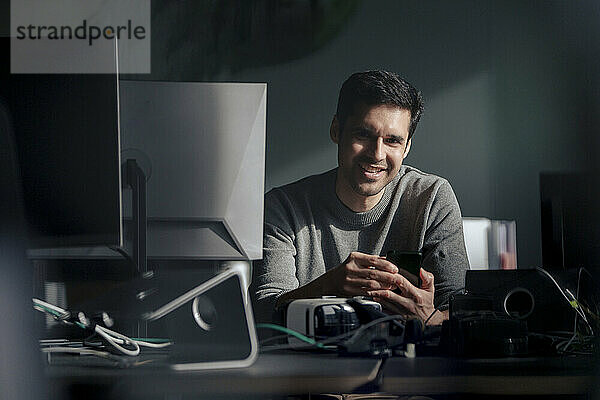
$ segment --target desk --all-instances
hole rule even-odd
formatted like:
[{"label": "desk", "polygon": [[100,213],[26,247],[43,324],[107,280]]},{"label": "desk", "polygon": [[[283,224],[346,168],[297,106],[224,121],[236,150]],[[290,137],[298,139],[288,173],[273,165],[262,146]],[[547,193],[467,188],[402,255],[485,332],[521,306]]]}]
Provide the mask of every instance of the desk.
[{"label": "desk", "polygon": [[[47,375],[51,381],[52,398],[61,393],[69,393],[74,398],[79,394],[91,390],[104,392],[110,398],[138,398],[142,399],[165,398],[172,396],[188,396],[212,398],[216,396],[225,396],[237,398],[246,398],[254,396],[317,393],[349,393],[375,379],[381,360],[358,358],[341,358],[334,354],[324,354],[289,353],[285,354],[261,354],[256,362],[249,368],[190,372],[180,372],[174,371],[165,366],[147,366],[123,369],[109,368],[61,366],[48,366]],[[77,388],[78,392],[74,393],[72,388]]]},{"label": "desk", "polygon": [[[255,364],[249,368],[239,369],[190,372],[176,372],[164,366],[146,366],[122,369],[112,368],[92,368],[65,366],[48,366],[47,371],[50,379],[53,399],[62,393],[69,393],[72,398],[91,393],[102,394],[101,398],[137,399],[172,398],[213,398],[217,397],[238,398],[259,398],[314,393],[353,393],[373,382],[376,378],[381,361],[373,359],[339,357],[334,354],[312,354],[289,352],[280,354],[261,354]],[[383,364],[383,379],[379,391],[397,394],[474,394],[519,395],[546,394],[582,395],[590,392],[594,387],[594,359],[588,358],[559,357],[555,358],[458,359],[435,357],[412,358],[391,358]]]},{"label": "desk", "polygon": [[398,394],[426,394],[430,395],[454,393],[500,395],[580,395],[588,393],[595,389],[595,363],[592,357],[548,357],[481,359],[467,359],[428,357],[411,359],[401,358],[393,358],[387,361],[384,370],[382,391]]}]

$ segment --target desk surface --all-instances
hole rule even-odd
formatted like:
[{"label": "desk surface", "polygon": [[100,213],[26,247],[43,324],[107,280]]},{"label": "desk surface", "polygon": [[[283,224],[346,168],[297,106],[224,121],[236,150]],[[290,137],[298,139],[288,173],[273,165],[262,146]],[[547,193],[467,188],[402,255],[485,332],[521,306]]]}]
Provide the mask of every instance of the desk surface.
[{"label": "desk surface", "polygon": [[594,389],[596,371],[595,360],[591,357],[581,357],[566,356],[562,357],[545,357],[482,359],[465,359],[432,357],[414,358],[416,359],[396,358],[388,360],[384,368],[384,379],[381,387],[382,391],[398,394],[427,394],[431,395],[449,393],[471,393],[505,395],[568,395],[588,393]]},{"label": "desk surface", "polygon": [[126,368],[87,367],[62,365],[47,367],[47,374],[54,386],[53,390],[62,390],[72,385],[91,385],[115,392],[113,386],[118,383],[118,392],[126,398],[132,397],[149,398],[170,395],[211,394],[240,395],[326,393],[349,393],[375,379],[382,360],[359,358],[342,358],[334,354],[321,354],[261,354],[251,367],[240,369],[226,369],[206,371],[175,371],[165,366],[153,366],[149,364],[140,367]]},{"label": "desk surface", "polygon": [[[312,354],[288,352],[284,354],[261,354],[255,364],[248,368],[210,371],[176,372],[166,367],[147,365],[131,368],[49,366],[47,370],[54,391],[65,393],[73,385],[84,386],[88,385],[127,398],[160,398],[171,395],[237,395],[241,396],[271,394],[282,395],[316,393],[353,393],[367,387],[376,380],[381,361],[374,359],[339,357],[334,354]],[[377,391],[398,394],[429,394],[456,393],[505,394],[585,394],[594,389],[595,373],[595,363],[592,358],[570,357],[540,358],[472,359],[459,359],[435,357],[422,357],[413,359],[393,358],[383,364],[383,379]]]}]

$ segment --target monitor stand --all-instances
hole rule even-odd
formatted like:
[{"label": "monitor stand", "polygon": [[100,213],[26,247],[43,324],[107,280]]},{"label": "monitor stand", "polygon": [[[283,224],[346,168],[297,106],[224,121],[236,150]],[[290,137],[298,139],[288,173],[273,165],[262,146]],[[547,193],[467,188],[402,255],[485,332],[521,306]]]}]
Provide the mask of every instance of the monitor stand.
[{"label": "monitor stand", "polygon": [[132,190],[132,216],[133,230],[132,247],[133,251],[132,258],[137,268],[138,273],[143,274],[147,272],[147,260],[146,247],[147,225],[146,200],[146,177],[143,171],[137,163],[135,159],[127,159],[125,166],[125,171],[126,183]]},{"label": "monitor stand", "polygon": [[[135,159],[126,159],[125,170],[126,183],[132,190],[132,253],[132,257],[133,261],[136,266],[138,274],[143,276],[148,273],[147,266],[146,240],[147,234],[146,190],[146,177],[143,171],[138,164]],[[147,321],[137,321],[137,328],[138,336],[146,336],[148,331]]]}]

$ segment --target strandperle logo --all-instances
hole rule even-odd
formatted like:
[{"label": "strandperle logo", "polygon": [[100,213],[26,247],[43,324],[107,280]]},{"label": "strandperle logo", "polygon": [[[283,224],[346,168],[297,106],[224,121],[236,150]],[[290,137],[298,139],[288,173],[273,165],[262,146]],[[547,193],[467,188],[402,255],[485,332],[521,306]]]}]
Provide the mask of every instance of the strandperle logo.
[{"label": "strandperle logo", "polygon": [[10,29],[11,73],[57,73],[66,74],[93,73],[115,73],[132,74],[151,73],[151,0],[11,0],[11,25]]},{"label": "strandperle logo", "polygon": [[127,20],[127,24],[123,25],[111,26],[107,25],[102,27],[90,24],[84,19],[81,24],[75,27],[65,25],[61,26],[20,25],[16,27],[16,38],[19,40],[34,40],[38,39],[61,40],[87,40],[88,45],[91,46],[95,40],[104,39],[111,40],[115,38],[119,40],[125,39],[130,40],[134,39],[141,40],[146,39],[146,30],[144,26],[133,24],[131,19]]}]

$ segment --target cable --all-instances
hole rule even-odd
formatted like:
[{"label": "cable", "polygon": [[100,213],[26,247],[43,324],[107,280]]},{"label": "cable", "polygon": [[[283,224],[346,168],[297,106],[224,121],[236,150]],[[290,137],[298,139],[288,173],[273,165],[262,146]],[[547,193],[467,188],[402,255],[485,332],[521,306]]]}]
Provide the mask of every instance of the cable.
[{"label": "cable", "polygon": [[425,319],[424,325],[427,326],[427,324],[431,319],[439,310],[436,308],[429,316],[426,320]]},{"label": "cable", "polygon": [[[92,330],[104,339],[119,352],[131,356],[137,356],[140,352],[140,346],[151,348],[164,348],[173,344],[166,339],[153,339],[149,338],[144,340],[134,340],[124,335],[99,325],[95,325]],[[72,316],[69,311],[33,297],[34,309],[50,314],[65,323],[72,323],[66,319]],[[91,326],[79,321],[74,323],[83,329],[91,329]],[[131,345],[134,349],[128,349],[120,345]],[[86,319],[84,315],[82,319]]]},{"label": "cable", "polygon": [[[587,322],[587,319],[580,308],[577,299],[572,295],[570,291],[566,290],[566,293],[551,274],[542,268],[538,267],[537,266],[536,270],[546,275],[555,285],[566,300],[577,313]],[[591,329],[588,322],[588,327]],[[568,293],[571,297],[567,296]]]},{"label": "cable", "polygon": [[528,334],[531,336],[536,336],[548,338],[555,340],[564,340],[569,338],[572,336],[572,332],[564,331],[554,331],[549,333],[531,332]]},{"label": "cable", "polygon": [[256,328],[268,328],[278,330],[295,336],[290,332],[293,332],[309,340],[309,341],[304,340],[299,337],[298,338],[306,342],[307,346],[289,345],[272,346],[261,350],[263,352],[279,350],[295,349],[298,350],[315,348],[315,346],[323,350],[331,350],[331,344],[339,341],[351,336],[348,340],[349,341],[355,340],[355,338],[366,330],[377,324],[390,321],[396,321],[400,320],[405,323],[405,317],[401,315],[391,315],[376,319],[358,328],[330,338],[320,341],[316,341],[297,332],[274,324],[257,324]]},{"label": "cable", "polygon": [[318,348],[323,346],[319,343],[318,343],[313,339],[289,328],[274,324],[266,323],[260,323],[256,324],[256,328],[261,329],[271,329],[286,333],[287,335],[292,336],[311,345],[316,345]]},{"label": "cable", "polygon": [[70,324],[74,323],[80,327],[80,328],[85,329],[85,325],[78,321],[73,322],[67,320],[71,317],[71,313],[67,310],[61,308],[52,304],[48,303],[34,297],[32,300],[34,304],[33,307],[35,310],[49,314],[53,316],[57,320],[61,321],[66,324]]},{"label": "cable", "polygon": [[61,315],[70,314],[67,310],[41,300],[37,298],[33,298],[32,300],[34,304],[34,306],[36,305],[44,307],[45,309],[53,311],[57,313],[57,315]]},{"label": "cable", "polygon": [[345,339],[347,337],[352,335],[352,337],[347,340],[351,340],[359,333],[360,333],[374,325],[391,320],[395,321],[400,320],[404,323],[407,319],[402,315],[392,315],[379,318],[359,327],[359,328],[352,330],[336,336],[329,338],[319,342],[320,343],[325,345],[328,344],[333,343],[341,339]]},{"label": "cable", "polygon": [[44,353],[73,353],[81,355],[92,355],[101,357],[110,358],[112,355],[108,352],[91,349],[83,348],[66,347],[60,346],[62,347],[53,347],[43,348],[40,350]]},{"label": "cable", "polygon": [[[133,356],[137,356],[140,352],[140,348],[139,344],[133,341],[126,336],[103,327],[96,325],[93,330],[101,336],[118,351],[126,355]],[[121,339],[125,342],[121,344],[126,344],[130,343],[134,348],[131,350],[121,346],[115,339]]]},{"label": "cable", "polygon": [[551,280],[558,289],[560,293],[561,293],[568,303],[572,305],[573,306],[571,303],[571,299],[567,296],[562,288],[551,274],[542,268],[538,267],[535,269],[544,274]]},{"label": "cable", "polygon": [[428,317],[424,322],[424,326],[427,326],[427,324],[436,313],[439,312],[441,307],[447,304],[449,304],[450,298],[451,296],[464,290],[466,288],[462,287],[454,290],[448,294],[448,298],[441,304],[437,307],[434,310]]},{"label": "cable", "polygon": [[[581,278],[582,272],[585,272],[593,281],[594,277],[585,267],[581,267],[578,272],[578,277],[576,294],[577,300],[582,311],[584,315],[588,316],[594,319],[595,323],[595,326],[598,326],[600,319],[598,315],[598,308],[595,303],[594,311],[591,310],[589,305],[588,305],[580,299],[580,288]],[[592,335],[594,334],[591,325],[587,319],[585,321],[589,328]],[[594,299],[591,300],[594,301]]]},{"label": "cable", "polygon": [[346,333],[320,342],[318,343],[325,344],[330,342],[334,339],[347,337],[352,334],[350,338],[345,341],[347,342],[351,342],[355,340],[358,336],[366,330],[377,324],[385,322],[392,321],[402,320],[402,322],[407,321],[403,315],[388,315],[390,316],[381,317],[361,326],[355,330]]},{"label": "cable", "polygon": [[166,338],[130,338],[133,340],[138,341],[142,341],[152,343],[162,343],[171,342],[171,340]]},{"label": "cable", "polygon": [[53,310],[41,305],[34,305],[33,308],[38,311],[42,312],[47,313],[58,319],[62,317],[63,317],[64,314],[58,313],[57,311]]},{"label": "cable", "polygon": [[173,343],[169,341],[170,342],[158,343],[154,343],[146,341],[132,339],[132,342],[137,343],[139,346],[151,348],[164,348],[172,345]]},{"label": "cable", "polygon": [[[567,351],[568,348],[576,337],[577,335],[577,326],[578,318],[579,314],[576,314],[574,320],[573,332],[570,338],[567,342],[563,341],[559,343],[556,347],[557,352],[563,352]],[[560,349],[560,345],[564,343],[567,343],[561,348]]]},{"label": "cable", "polygon": [[[581,276],[583,271],[584,271],[593,278],[590,273],[586,269],[582,267],[583,268],[580,268],[578,272],[578,276],[576,292],[576,299],[579,305],[580,290]],[[582,310],[582,316],[588,327],[590,329],[590,333],[594,336],[594,332],[587,318],[586,319],[585,311]]]},{"label": "cable", "polygon": [[[283,344],[281,345],[268,346],[260,349],[260,352],[263,353],[281,350],[291,350],[289,349],[298,350],[314,350],[315,345],[311,345],[307,344],[302,346],[294,344]],[[324,346],[319,348],[319,351],[337,351],[336,346]]]},{"label": "cable", "polygon": [[259,344],[260,346],[264,346],[268,344],[268,343],[275,342],[281,340],[285,340],[290,336],[286,334],[282,335],[278,335],[271,337],[265,339],[260,341]]},{"label": "cable", "polygon": [[289,345],[273,346],[261,351],[265,351],[284,350],[292,348],[297,350],[313,348],[315,345],[324,350],[332,350],[331,344],[333,343],[333,346],[337,346],[336,342],[345,339],[349,336],[352,336],[346,341],[352,341],[366,330],[377,324],[390,321],[396,321],[400,320],[405,323],[405,317],[401,315],[391,315],[376,319],[358,328],[333,337],[316,342],[314,345],[301,346],[293,345]]},{"label": "cable", "polygon": [[125,344],[129,341],[131,343],[137,343],[140,347],[157,348],[164,348],[172,345],[174,343],[166,339],[160,339],[160,342],[155,343],[148,340],[153,340],[151,339],[144,340],[131,338],[128,338],[128,341],[121,339],[112,337],[117,344]]},{"label": "cable", "polygon": [[[574,320],[573,332],[568,332],[569,336],[568,340],[561,340],[555,347],[556,351],[560,353],[579,354],[589,354],[589,352],[575,352],[567,350],[575,343],[580,344],[581,340],[578,337],[577,326],[578,328],[578,317],[581,317],[586,324],[592,338],[594,334],[594,330],[589,322],[585,313],[579,303],[579,298],[581,278],[582,272],[590,273],[584,268],[580,268],[578,272],[577,287],[575,296],[567,289],[563,289],[554,278],[553,276],[542,268],[535,268],[540,272],[546,275],[554,284],[559,290],[563,296],[575,310],[576,314]],[[551,337],[550,335],[546,335],[547,337]]]},{"label": "cable", "polygon": [[[575,338],[577,334],[578,318],[579,314],[578,312],[575,316],[574,321],[573,334],[570,339],[564,347],[563,350],[567,351],[566,350],[570,345]],[[578,272],[577,286],[576,293],[576,299],[580,298],[579,297],[579,293],[581,276],[581,268]],[[584,320],[587,324],[591,331],[591,327],[588,322],[586,318],[584,318]],[[592,333],[593,335],[593,330]]]},{"label": "cable", "polygon": [[[593,350],[593,342],[589,342],[593,339],[593,336],[587,336],[579,338],[575,335],[568,340],[564,340],[558,343],[555,347],[557,352],[563,354],[575,354],[588,355],[592,354]],[[569,350],[569,347],[577,345],[580,348],[577,350]]]}]

